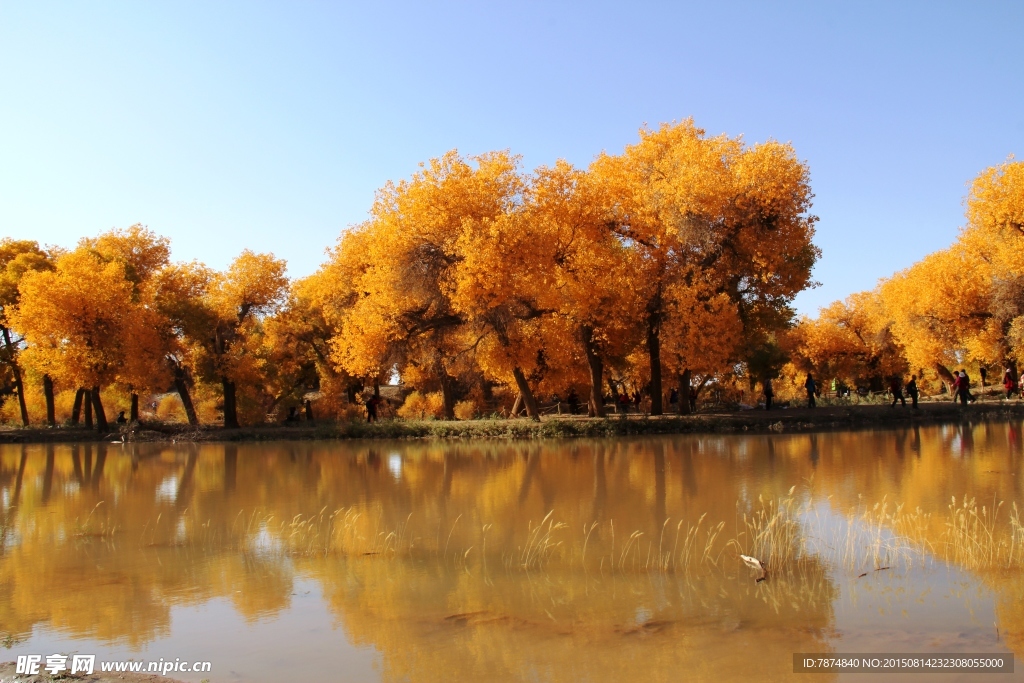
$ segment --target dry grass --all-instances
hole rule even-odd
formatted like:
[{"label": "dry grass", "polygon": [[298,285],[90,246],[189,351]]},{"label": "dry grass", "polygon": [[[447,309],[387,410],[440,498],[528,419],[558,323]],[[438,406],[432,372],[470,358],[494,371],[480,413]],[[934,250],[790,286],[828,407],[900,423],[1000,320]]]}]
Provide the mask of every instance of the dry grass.
[{"label": "dry grass", "polygon": [[950,561],[971,570],[981,570],[1017,567],[1024,565],[1024,529],[1016,503],[1012,502],[1009,516],[1009,531],[1000,527],[999,515],[1005,501],[993,501],[990,506],[983,505],[979,508],[975,499],[964,496],[959,506],[954,496],[951,501],[942,554]]},{"label": "dry grass", "polygon": [[77,537],[83,537],[110,538],[118,531],[118,527],[104,519],[100,519],[96,512],[105,503],[100,500],[93,508],[83,521],[76,517],[73,525],[74,529],[73,534]]},{"label": "dry grass", "polygon": [[[792,488],[787,495],[772,500],[760,497],[754,506],[739,505],[732,535],[724,521],[710,522],[705,513],[695,521],[666,519],[657,533],[617,528],[614,520],[589,523],[575,533],[550,510],[539,522],[527,521],[525,533],[506,530],[504,544],[493,542],[493,524],[484,524],[477,535],[458,532],[461,516],[442,528],[441,523],[427,543],[410,533],[411,515],[395,528],[386,528],[381,512],[374,517],[364,509],[353,507],[284,519],[256,510],[239,514],[230,528],[218,533],[184,513],[177,517],[170,545],[242,550],[251,553],[311,558],[331,556],[380,558],[433,557],[446,565],[467,568],[498,558],[506,571],[536,571],[554,567],[577,568],[587,572],[689,574],[714,570],[735,570],[741,554],[756,557],[774,574],[790,572],[811,561],[838,570],[859,572],[898,566],[907,568],[929,556],[972,570],[1024,567],[1024,528],[1015,502],[1007,516],[1001,502],[979,508],[974,499],[953,500],[945,520],[919,510],[911,512],[886,500],[839,514],[807,496],[797,499]],[[117,531],[89,515],[78,527],[80,535],[105,536]],[[154,546],[161,518],[142,532]],[[158,537],[168,539],[166,527]]]}]

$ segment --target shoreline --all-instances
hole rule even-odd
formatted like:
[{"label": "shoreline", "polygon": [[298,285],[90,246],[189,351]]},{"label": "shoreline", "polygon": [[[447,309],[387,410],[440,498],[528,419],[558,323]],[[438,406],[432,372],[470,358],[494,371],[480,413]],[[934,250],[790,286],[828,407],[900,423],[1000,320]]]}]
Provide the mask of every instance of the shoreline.
[{"label": "shoreline", "polygon": [[8,681],[15,683],[51,683],[55,681],[64,681],[86,683],[186,683],[178,679],[151,673],[111,672],[101,672],[97,671],[91,674],[80,673],[72,674],[65,672],[52,676],[41,667],[39,675],[16,674],[16,662],[11,662],[0,662],[0,683]]},{"label": "shoreline", "polygon": [[1014,400],[958,406],[950,402],[922,402],[919,409],[878,405],[827,406],[812,408],[786,408],[769,411],[751,410],[651,417],[642,414],[614,415],[604,418],[562,415],[545,417],[538,423],[527,418],[450,421],[434,420],[386,420],[371,424],[361,421],[300,423],[296,425],[265,425],[232,429],[210,426],[193,429],[186,425],[151,423],[113,429],[105,435],[82,427],[11,427],[0,429],[0,444],[33,444],[87,442],[152,442],[175,443],[215,442],[255,442],[293,440],[410,439],[456,440],[481,439],[594,438],[666,434],[783,433],[958,423],[985,420],[1024,419],[1024,402]]}]

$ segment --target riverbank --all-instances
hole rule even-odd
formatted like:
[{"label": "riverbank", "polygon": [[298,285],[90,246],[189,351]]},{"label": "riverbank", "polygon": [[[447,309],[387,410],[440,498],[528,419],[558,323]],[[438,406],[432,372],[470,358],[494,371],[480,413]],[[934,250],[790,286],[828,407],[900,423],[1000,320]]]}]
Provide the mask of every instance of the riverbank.
[{"label": "riverbank", "polygon": [[650,434],[729,433],[743,432],[764,433],[799,432],[965,422],[1002,419],[1024,419],[1024,401],[996,402],[963,406],[942,402],[922,403],[919,409],[881,405],[863,405],[708,413],[685,416],[671,415],[656,417],[634,414],[600,419],[566,415],[546,416],[538,422],[527,419],[487,419],[456,421],[424,420],[384,420],[371,425],[361,421],[304,423],[228,429],[212,426],[193,429],[185,425],[148,423],[103,434],[82,427],[30,428],[7,427],[0,430],[0,443],[133,442],[187,442],[364,439],[475,439],[595,438]]},{"label": "riverbank", "polygon": [[183,683],[182,681],[155,674],[147,674],[118,672],[85,674],[81,673],[72,674],[62,672],[53,677],[44,671],[36,675],[17,674],[15,662],[0,663],[0,683],[49,683],[56,681],[73,681],[81,683]]}]

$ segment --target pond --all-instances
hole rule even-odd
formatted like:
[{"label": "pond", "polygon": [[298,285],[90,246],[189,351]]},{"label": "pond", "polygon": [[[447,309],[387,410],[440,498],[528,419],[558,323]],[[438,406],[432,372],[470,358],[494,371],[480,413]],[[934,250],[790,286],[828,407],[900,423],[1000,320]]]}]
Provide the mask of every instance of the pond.
[{"label": "pond", "polygon": [[[1017,510],[1024,507],[1022,423],[992,422],[890,430],[806,434],[681,436],[593,441],[473,442],[284,442],[265,444],[153,444],[9,445],[0,447],[0,639],[0,661],[26,654],[89,653],[105,660],[210,661],[211,673],[170,675],[194,681],[464,681],[883,680],[876,674],[794,674],[794,653],[1012,653],[1016,674],[987,674],[985,681],[1024,679],[1024,530]],[[973,680],[972,674],[902,674],[900,681]],[[741,554],[763,561],[768,571],[748,566]]]}]

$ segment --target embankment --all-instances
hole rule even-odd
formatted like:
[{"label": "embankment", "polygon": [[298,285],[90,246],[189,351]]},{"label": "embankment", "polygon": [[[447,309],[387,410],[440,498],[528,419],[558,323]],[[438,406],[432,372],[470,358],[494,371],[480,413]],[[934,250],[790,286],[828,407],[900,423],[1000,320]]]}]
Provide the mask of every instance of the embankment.
[{"label": "embankment", "polygon": [[636,414],[611,416],[601,419],[565,415],[545,417],[538,422],[527,419],[487,419],[456,421],[424,420],[385,420],[372,424],[359,421],[305,423],[225,429],[214,426],[192,429],[182,425],[145,423],[131,427],[115,428],[105,435],[81,427],[23,428],[9,427],[0,431],[0,443],[36,443],[118,441],[152,441],[175,442],[368,439],[475,439],[596,438],[652,434],[797,432],[872,428],[1014,419],[1024,419],[1024,401],[994,402],[963,406],[942,402],[922,403],[919,409],[878,405],[865,405],[707,413],[686,416],[670,415],[655,417]]}]

